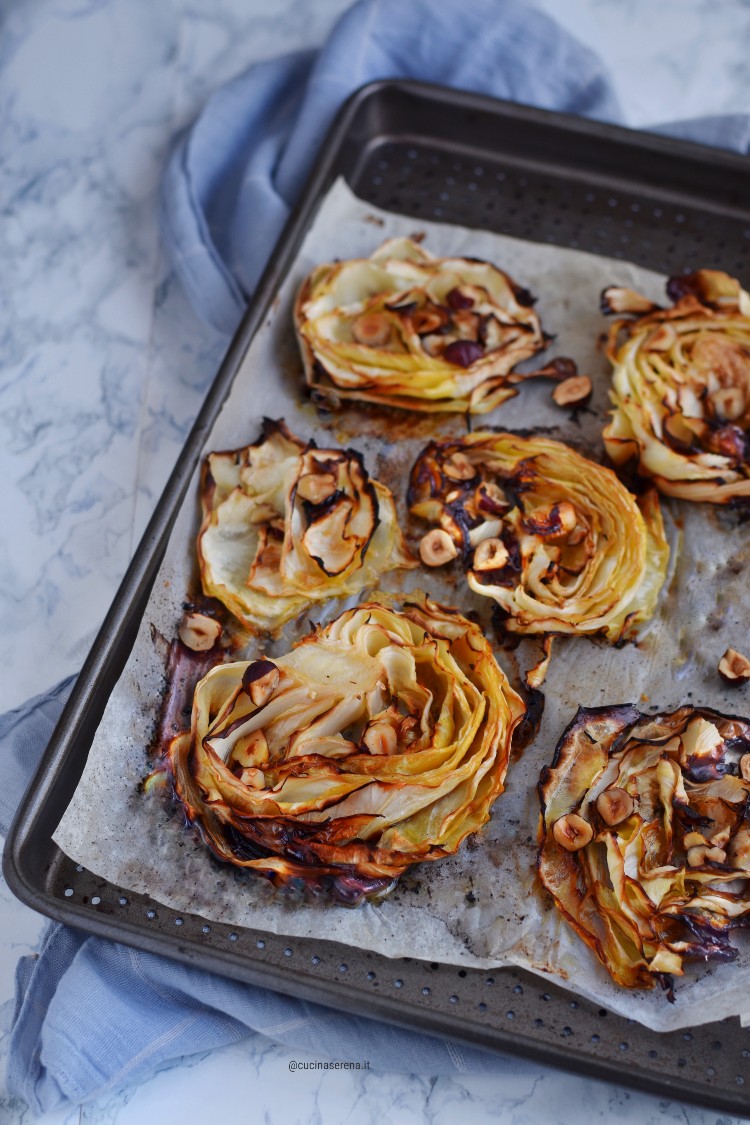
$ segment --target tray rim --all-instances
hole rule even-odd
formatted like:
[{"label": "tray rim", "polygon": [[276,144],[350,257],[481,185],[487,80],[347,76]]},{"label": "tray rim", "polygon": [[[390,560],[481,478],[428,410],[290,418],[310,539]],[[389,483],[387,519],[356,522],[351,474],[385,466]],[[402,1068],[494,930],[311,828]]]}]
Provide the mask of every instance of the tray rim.
[{"label": "tray rim", "polygon": [[[750,177],[750,164],[745,156],[657,133],[650,133],[428,83],[397,79],[385,79],[365,84],[349,96],[339,110],[232,339],[91,648],[33,778],[14,816],[3,850],[3,874],[12,892],[23,902],[59,922],[201,968],[362,1015],[361,997],[344,983],[301,976],[299,968],[269,965],[248,955],[210,949],[188,939],[179,940],[133,922],[61,900],[35,884],[27,868],[25,850],[34,827],[42,815],[58,775],[81,756],[83,769],[88,751],[76,745],[80,730],[104,679],[120,673],[123,663],[114,651],[138,600],[147,597],[176,517],[209,432],[322,199],[347,136],[363,106],[373,99],[398,93],[456,108],[553,128],[577,136],[616,142],[634,149],[698,161]],[[563,1047],[478,1024],[469,1032],[436,1010],[411,1014],[402,1000],[371,993],[366,1015],[428,1034],[443,1035],[497,1051],[503,1051],[593,1077],[735,1113],[750,1110],[748,1099],[730,1096],[726,1091],[666,1074],[656,1077],[639,1071],[630,1078],[628,1068],[618,1068],[613,1061],[579,1053],[574,1046]],[[750,218],[750,207],[711,204],[697,192],[689,197],[729,216]],[[403,142],[409,135],[406,129],[393,136]],[[382,144],[387,134],[377,135]]]}]

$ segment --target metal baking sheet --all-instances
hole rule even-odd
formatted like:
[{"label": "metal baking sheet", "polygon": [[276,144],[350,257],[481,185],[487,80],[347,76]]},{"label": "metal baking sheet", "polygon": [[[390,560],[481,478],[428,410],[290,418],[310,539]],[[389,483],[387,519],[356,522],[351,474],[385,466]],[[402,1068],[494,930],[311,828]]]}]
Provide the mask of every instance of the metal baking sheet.
[{"label": "metal baking sheet", "polygon": [[[358,195],[369,198],[386,184],[390,197],[372,201],[417,217],[423,215],[639,261],[663,272],[677,272],[700,261],[744,274],[736,252],[748,220],[738,201],[747,176],[737,158],[710,154],[726,165],[719,198],[714,188],[703,198],[699,188],[709,184],[705,151],[688,146],[649,141],[615,130],[556,120],[553,116],[404,84],[389,84],[372,89],[351,103],[319,168],[306,204],[291,225],[254,311],[245,323],[149,530],[151,536],[129,576],[131,600],[114,605],[113,615],[133,623],[133,601],[146,591],[170,520],[203,438],[257,323],[274,292],[322,194],[335,172],[344,172]],[[463,999],[477,970],[458,969],[460,985],[435,1008],[430,986],[417,1010],[404,992],[414,969],[405,967],[395,979],[388,1015],[439,1030],[441,1009],[454,1034],[509,1047],[508,1024],[487,1015],[492,1005],[479,999],[470,1015]],[[608,1076],[623,1080],[621,1067],[607,1071],[605,1036],[597,1030],[587,1048],[579,1042],[575,1017],[569,1015],[555,1044],[543,1016],[534,1016],[531,1051],[590,1070],[603,1062]],[[91,917],[92,896],[83,894],[84,872],[62,874],[66,861],[51,848],[53,862],[48,873],[28,889],[39,899],[33,904],[52,913]],[[96,697],[78,694],[55,741],[57,750],[78,751],[78,765],[55,777],[75,785],[98,712]],[[144,945],[162,930],[130,913],[132,896],[117,894],[114,919],[104,905],[110,896],[99,893],[93,903],[98,930],[114,934],[124,922],[130,939]],[[682,1053],[673,1060],[676,1083],[668,1090],[687,1097],[698,1073],[706,1072],[693,1095],[703,1100],[719,1090],[721,1068],[704,1062],[696,1067],[684,1056],[685,1044],[704,1038],[705,1027],[688,1039],[681,1035]],[[237,973],[236,952],[248,931],[237,933],[229,960],[222,942],[207,936],[186,944],[188,918],[181,918],[179,941],[166,939],[174,956],[207,955],[211,968]],[[123,650],[104,636],[93,653],[91,685],[106,693],[124,660]],[[329,1002],[347,1003],[356,963],[369,957],[347,949],[341,979],[327,979]],[[645,1061],[635,1080],[667,1093],[663,1052],[667,1036],[659,1036],[658,1063]],[[18,828],[8,862],[9,877],[27,875],[31,857],[21,843],[30,834]],[[744,1077],[738,1054],[737,1071],[724,1088],[734,1109],[746,1108],[736,1079]],[[378,972],[369,968],[373,1007],[373,1014],[383,1014]],[[649,172],[666,155],[669,159],[658,189],[649,186]],[[526,1007],[520,999],[505,1012],[505,1021],[514,1021],[512,1041],[519,1043],[516,1007]],[[526,977],[515,997],[538,993],[539,984]],[[303,941],[289,938],[282,955],[290,959]],[[577,1014],[587,1005],[568,996],[561,1003]],[[653,243],[671,232],[672,243],[652,253]],[[632,1051],[636,1045],[621,1037],[616,1051]],[[256,952],[249,967],[256,972],[265,956]],[[48,799],[47,834],[56,817]],[[552,1004],[555,991],[542,992],[542,1004]],[[634,1054],[628,1054],[628,1077],[633,1077]],[[386,961],[383,973],[393,973],[395,962]],[[35,793],[44,802],[45,779]],[[678,240],[687,223],[691,238]],[[640,1045],[646,1036],[640,1027],[635,1038]],[[58,815],[67,802],[63,796],[56,805]],[[585,244],[592,233],[600,245]],[[27,808],[33,819],[34,794]],[[608,1029],[618,1020],[610,1015]]]}]

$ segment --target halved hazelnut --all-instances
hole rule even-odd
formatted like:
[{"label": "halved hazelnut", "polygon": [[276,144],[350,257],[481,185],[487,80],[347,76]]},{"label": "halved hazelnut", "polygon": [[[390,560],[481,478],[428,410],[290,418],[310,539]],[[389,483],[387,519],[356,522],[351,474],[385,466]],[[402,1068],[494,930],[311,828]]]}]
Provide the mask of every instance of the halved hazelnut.
[{"label": "halved hazelnut", "polygon": [[749,754],[745,754],[740,758],[739,765],[740,772],[743,780],[750,782],[750,752]]},{"label": "halved hazelnut", "polygon": [[381,313],[374,312],[364,314],[356,319],[352,325],[352,335],[358,343],[371,347],[381,347],[387,344],[391,338],[392,328],[388,318]]},{"label": "halved hazelnut", "polygon": [[563,816],[556,821],[553,827],[553,836],[557,843],[566,850],[575,851],[585,847],[593,837],[593,830],[591,825],[578,814],[571,813]]},{"label": "halved hazelnut", "polygon": [[478,544],[474,553],[473,569],[479,571],[487,571],[502,568],[508,563],[509,553],[501,538],[488,538]]},{"label": "halved hazelnut", "polygon": [[663,973],[671,975],[683,975],[682,964],[682,958],[677,954],[671,951],[664,949],[660,949],[648,964],[649,971],[656,973]]},{"label": "halved hazelnut", "polygon": [[449,562],[457,556],[458,552],[455,544],[449,534],[442,529],[436,528],[425,535],[419,545],[419,554],[424,564],[431,567],[441,566]]},{"label": "halved hazelnut", "polygon": [[313,504],[319,504],[326,500],[336,492],[337,486],[335,477],[329,473],[309,473],[302,476],[297,483],[296,496]]},{"label": "halved hazelnut", "polygon": [[248,768],[243,770],[240,779],[242,783],[256,789],[262,789],[265,785],[265,777],[262,770],[255,768]]},{"label": "halved hazelnut", "polygon": [[743,415],[746,405],[745,395],[742,389],[738,387],[727,387],[716,390],[708,398],[714,409],[714,413],[720,418],[733,423]]},{"label": "halved hazelnut", "polygon": [[415,311],[412,315],[411,321],[414,332],[419,335],[427,335],[433,333],[443,325],[444,321],[444,317],[438,309],[424,308]]},{"label": "halved hazelnut", "polygon": [[398,740],[406,744],[410,744],[418,738],[420,733],[420,724],[418,719],[412,715],[407,715],[401,722],[399,726],[398,736]]},{"label": "halved hazelnut", "polygon": [[624,313],[641,314],[657,310],[659,306],[640,294],[625,287],[611,286],[604,289],[601,295],[601,309],[603,313]]},{"label": "halved hazelnut", "polygon": [[552,392],[552,398],[559,407],[579,406],[584,404],[590,397],[592,393],[592,383],[590,377],[583,375],[576,375],[564,380],[556,385]]},{"label": "halved hazelnut", "polygon": [[750,681],[750,660],[732,648],[728,648],[723,655],[718,666],[719,673],[724,681],[733,686],[739,686]]},{"label": "halved hazelnut", "polygon": [[378,721],[371,724],[366,728],[362,737],[363,744],[371,754],[380,755],[389,755],[395,753],[397,749],[397,735],[395,729],[390,723],[383,721]]},{"label": "halved hazelnut", "polygon": [[233,748],[230,756],[233,763],[237,763],[245,767],[255,767],[265,764],[269,759],[269,749],[266,737],[262,730],[256,730],[238,745]]},{"label": "halved hazelnut", "polygon": [[464,481],[472,479],[476,474],[476,470],[464,453],[458,451],[454,453],[443,462],[442,469],[443,473],[452,479]]},{"label": "halved hazelnut", "polygon": [[723,848],[713,847],[708,847],[704,845],[697,845],[687,849],[687,862],[689,866],[702,866],[708,861],[719,863],[723,863],[726,859],[726,853]]},{"label": "halved hazelnut", "polygon": [[222,625],[213,618],[199,612],[190,612],[185,615],[178,629],[180,638],[185,645],[193,651],[202,652],[210,650],[218,640],[222,632]]},{"label": "halved hazelnut", "polygon": [[596,801],[596,809],[606,824],[611,825],[619,824],[630,816],[634,809],[634,800],[625,790],[619,787],[612,787],[600,793]]},{"label": "halved hazelnut", "polygon": [[280,675],[278,667],[272,661],[262,658],[250,663],[242,678],[242,688],[250,697],[256,707],[261,707],[270,699],[279,683]]},{"label": "halved hazelnut", "polygon": [[578,523],[578,514],[573,504],[569,501],[563,500],[556,505],[558,516],[561,526],[563,532],[567,535],[575,529]]},{"label": "halved hazelnut", "polygon": [[456,340],[455,335],[450,335],[428,334],[420,337],[422,347],[427,354],[434,358],[441,356],[444,350],[448,344]]}]

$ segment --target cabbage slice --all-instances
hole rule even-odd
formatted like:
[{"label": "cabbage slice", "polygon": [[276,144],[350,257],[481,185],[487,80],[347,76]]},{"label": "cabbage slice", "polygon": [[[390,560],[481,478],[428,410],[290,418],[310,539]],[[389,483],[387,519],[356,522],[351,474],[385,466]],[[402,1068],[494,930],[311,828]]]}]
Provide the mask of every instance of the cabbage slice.
[{"label": "cabbage slice", "polygon": [[750,296],[735,279],[720,271],[700,270],[686,277],[671,278],[666,290],[673,303],[669,308],[649,307],[642,297],[622,290],[604,290],[603,311],[623,314],[610,327],[607,353],[613,366],[611,419],[604,430],[605,449],[617,466],[636,459],[639,473],[651,479],[661,492],[687,500],[726,504],[750,501]]},{"label": "cabbage slice", "polygon": [[281,423],[266,420],[259,443],[236,450],[208,454],[200,481],[203,520],[196,544],[204,593],[220,600],[246,627],[254,631],[277,629],[316,603],[357,593],[392,568],[416,566],[402,536],[392,494],[385,486],[369,477],[360,454],[352,450],[318,449],[313,442],[305,444]]},{"label": "cabbage slice", "polygon": [[248,694],[256,662],[226,663],[213,668],[196,686],[190,729],[172,740],[168,755],[176,792],[190,821],[198,825],[210,850],[223,861],[258,871],[280,885],[297,879],[309,887],[327,888],[342,901],[352,903],[390,889],[399,875],[413,864],[453,854],[467,836],[481,828],[503,788],[513,734],[526,709],[498,665],[480,628],[457,613],[420,595],[397,611],[380,601],[362,604],[301,640],[292,651],[274,662],[279,674],[275,689],[257,706]]}]

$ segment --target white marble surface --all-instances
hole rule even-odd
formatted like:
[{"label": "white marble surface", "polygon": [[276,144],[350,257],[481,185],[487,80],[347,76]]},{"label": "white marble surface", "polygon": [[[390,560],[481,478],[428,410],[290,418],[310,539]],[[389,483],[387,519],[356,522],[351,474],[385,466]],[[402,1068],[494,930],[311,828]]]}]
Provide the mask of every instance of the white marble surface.
[{"label": "white marble surface", "polygon": [[[172,136],[196,113],[209,91],[254,61],[321,40],[347,0],[7,0],[0,11],[0,177],[3,309],[0,336],[0,527],[14,529],[0,538],[0,622],[15,644],[12,665],[5,664],[0,708],[10,707],[74,670],[105,611],[222,353],[222,342],[196,322],[162,259],[155,216],[156,189]],[[541,1068],[530,1079],[439,1079],[288,1071],[289,1054],[265,1041],[254,1041],[178,1064],[136,1087],[44,1117],[45,1124],[144,1125],[170,1120],[201,1121],[208,1104],[216,1118],[272,1122],[447,1122],[459,1114],[469,1122],[624,1121],[728,1125],[732,1119]],[[735,0],[539,0],[542,7],[601,54],[611,68],[628,124],[641,125],[709,113],[750,112],[750,3]],[[15,960],[36,947],[42,921],[0,886],[0,1004],[11,997]],[[29,1120],[22,1106],[8,1103],[0,1078],[0,1124]],[[8,1013],[7,1005],[0,1019],[0,1055]]]}]

